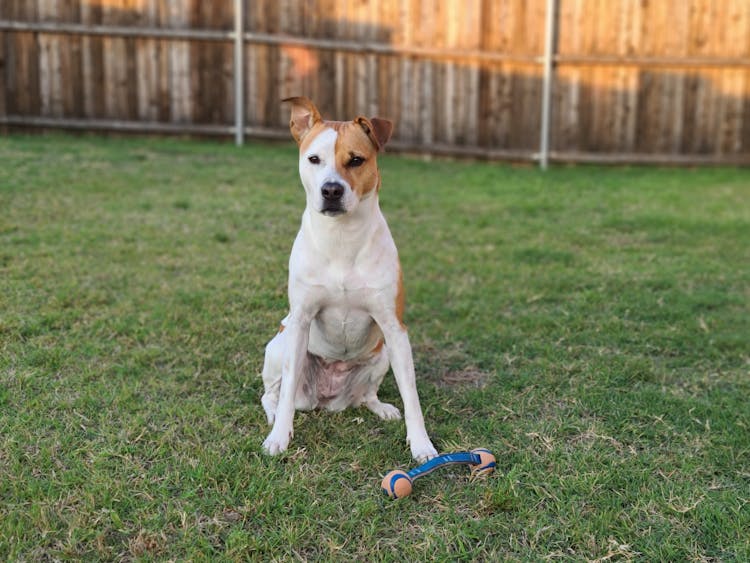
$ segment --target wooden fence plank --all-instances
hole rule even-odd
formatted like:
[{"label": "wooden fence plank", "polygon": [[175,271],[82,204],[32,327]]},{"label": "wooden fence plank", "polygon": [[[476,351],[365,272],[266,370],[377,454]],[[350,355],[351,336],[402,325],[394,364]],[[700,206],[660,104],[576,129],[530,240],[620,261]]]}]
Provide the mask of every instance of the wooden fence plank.
[{"label": "wooden fence plank", "polygon": [[[11,90],[7,83],[8,79],[15,70],[15,63],[11,64],[8,60],[8,54],[9,50],[6,45],[10,39],[5,33],[0,36],[0,116],[5,116],[8,114],[6,97],[10,94]],[[0,128],[3,132],[5,128]]]},{"label": "wooden fence plank", "polygon": [[19,47],[21,54],[21,58],[20,73],[22,78],[19,81],[19,91],[21,103],[21,113],[28,115],[41,115],[41,99],[40,74],[39,64],[40,56],[40,47],[36,34],[29,33],[19,34]]},{"label": "wooden fence plank", "polygon": [[[538,148],[544,0],[367,0],[246,0],[245,107],[248,126],[285,130],[289,111],[279,103],[282,96],[303,94],[314,98],[325,115],[334,118],[379,114],[396,120],[395,146],[432,146],[437,153],[452,145],[457,153],[530,154]],[[556,155],[658,153],[662,155],[750,155],[750,3],[745,0],[661,0],[655,3],[626,0],[558,0],[557,51],[552,100],[552,147]],[[232,3],[194,0],[6,0],[0,3],[0,115],[90,118],[183,124],[230,125],[233,117]]]}]

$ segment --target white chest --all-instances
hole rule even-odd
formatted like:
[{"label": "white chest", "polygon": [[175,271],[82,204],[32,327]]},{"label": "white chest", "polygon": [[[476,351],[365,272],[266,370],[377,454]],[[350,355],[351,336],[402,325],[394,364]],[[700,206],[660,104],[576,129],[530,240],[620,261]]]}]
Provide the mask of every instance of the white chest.
[{"label": "white chest", "polygon": [[361,216],[352,215],[350,223],[335,222],[318,214],[306,213],[292,252],[289,285],[292,307],[301,305],[309,309],[313,315],[308,348],[311,353],[332,360],[352,360],[367,354],[377,345],[383,333],[373,320],[373,313],[384,300],[393,301],[386,295],[395,294],[399,271],[398,256],[389,231],[375,200],[360,206]]}]

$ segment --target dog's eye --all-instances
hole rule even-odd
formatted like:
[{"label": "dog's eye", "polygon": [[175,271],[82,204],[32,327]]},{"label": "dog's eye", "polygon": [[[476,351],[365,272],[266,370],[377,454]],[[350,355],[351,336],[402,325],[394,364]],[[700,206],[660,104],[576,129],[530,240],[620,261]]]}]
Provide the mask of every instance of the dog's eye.
[{"label": "dog's eye", "polygon": [[352,168],[361,166],[365,161],[366,160],[362,157],[359,156],[355,156],[351,158],[347,164],[347,167]]},{"label": "dog's eye", "polygon": [[316,155],[312,155],[308,157],[308,161],[313,164],[316,165],[321,163],[320,158]]}]

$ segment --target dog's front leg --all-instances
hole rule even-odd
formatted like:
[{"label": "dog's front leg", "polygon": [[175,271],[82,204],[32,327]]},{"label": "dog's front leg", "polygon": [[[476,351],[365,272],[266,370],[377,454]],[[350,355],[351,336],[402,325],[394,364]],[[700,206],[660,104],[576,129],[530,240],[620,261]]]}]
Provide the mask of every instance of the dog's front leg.
[{"label": "dog's front leg", "polygon": [[295,398],[301,378],[301,374],[307,353],[310,327],[312,317],[292,314],[286,326],[287,337],[282,366],[282,372],[279,395],[275,419],[272,429],[263,444],[264,450],[271,455],[276,455],[286,450],[293,433],[293,421],[295,410]]},{"label": "dog's front leg", "polygon": [[388,318],[375,319],[383,332],[385,339],[391,365],[403,403],[407,437],[413,458],[419,462],[423,462],[436,456],[437,452],[427,434],[416,386],[416,379],[411,347],[407,331],[395,316]]}]

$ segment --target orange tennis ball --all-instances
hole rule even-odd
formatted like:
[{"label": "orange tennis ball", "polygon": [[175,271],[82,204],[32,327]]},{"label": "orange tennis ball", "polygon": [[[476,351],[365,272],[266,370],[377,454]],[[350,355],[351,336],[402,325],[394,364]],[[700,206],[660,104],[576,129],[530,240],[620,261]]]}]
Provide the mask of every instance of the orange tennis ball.
[{"label": "orange tennis ball", "polygon": [[407,473],[401,470],[393,470],[386,474],[381,482],[381,489],[386,495],[393,499],[403,498],[412,493],[412,482]]},{"label": "orange tennis ball", "polygon": [[489,450],[482,448],[472,450],[472,453],[480,455],[481,463],[472,467],[471,471],[471,475],[473,478],[486,475],[494,471],[496,464],[496,460],[493,454]]}]

